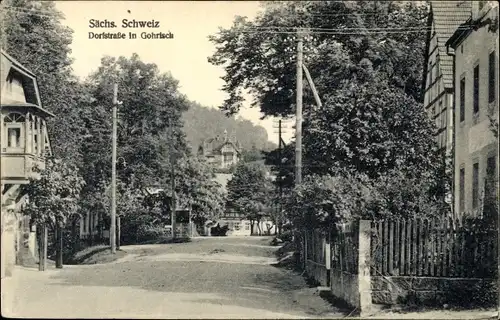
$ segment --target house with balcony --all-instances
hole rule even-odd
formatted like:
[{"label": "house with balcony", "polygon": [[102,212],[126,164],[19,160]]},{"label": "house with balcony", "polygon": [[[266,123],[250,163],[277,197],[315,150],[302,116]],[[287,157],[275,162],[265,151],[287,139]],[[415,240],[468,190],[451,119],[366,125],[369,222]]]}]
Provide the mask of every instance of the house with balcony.
[{"label": "house with balcony", "polygon": [[209,138],[203,141],[199,147],[198,154],[202,156],[212,165],[217,169],[228,169],[237,164],[241,158],[241,144],[234,138],[229,138],[228,136],[227,129],[222,136],[218,135],[215,137]]},{"label": "house with balcony", "polygon": [[[494,133],[494,122],[498,123],[498,101],[499,97],[498,86],[498,56],[499,48],[498,25],[498,3],[494,1],[474,1],[472,5],[472,15],[462,23],[446,42],[447,52],[453,59],[454,71],[453,81],[454,85],[454,134],[455,138],[454,157],[454,198],[455,216],[460,217],[465,215],[476,217],[483,215],[484,201],[486,195],[492,195],[498,203],[498,174],[499,170],[498,151],[498,137]],[[496,217],[485,217],[496,222]]]},{"label": "house with balcony", "polygon": [[2,277],[9,274],[10,270],[20,252],[30,254],[34,257],[36,252],[35,227],[30,224],[28,219],[20,215],[21,208],[27,199],[21,192],[21,185],[29,183],[29,178],[35,178],[40,175],[33,168],[45,169],[45,158],[51,154],[51,148],[47,129],[46,120],[54,115],[42,107],[36,76],[29,70],[12,57],[2,50],[0,54],[0,108],[0,122],[1,180],[2,202],[1,214],[2,224]]}]

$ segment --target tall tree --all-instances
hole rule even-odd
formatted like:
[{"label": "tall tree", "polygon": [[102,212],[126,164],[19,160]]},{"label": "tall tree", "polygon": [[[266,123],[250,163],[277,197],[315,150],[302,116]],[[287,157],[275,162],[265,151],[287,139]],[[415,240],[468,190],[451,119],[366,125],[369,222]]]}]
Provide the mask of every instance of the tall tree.
[{"label": "tall tree", "polygon": [[[126,167],[119,171],[120,178],[124,181],[130,182],[133,177],[137,186],[148,187],[165,183],[169,176],[168,170],[169,154],[173,152],[179,157],[189,153],[182,130],[181,114],[188,108],[187,100],[178,90],[178,81],[167,74],[161,74],[155,64],[149,64],[141,61],[139,55],[135,54],[130,58],[121,57],[117,59],[112,57],[104,57],[98,70],[89,77],[87,84],[94,99],[90,106],[91,113],[88,117],[90,136],[89,140],[90,148],[97,148],[96,152],[100,153],[95,162],[96,170],[101,171],[107,179],[110,175],[108,168],[110,149],[110,143],[100,144],[103,132],[109,132],[111,117],[111,111],[113,83],[118,83],[118,100],[122,103],[119,107],[118,116],[118,159],[125,160]],[[170,135],[169,122],[173,128]],[[170,150],[170,140],[174,141]]]},{"label": "tall tree", "polygon": [[355,84],[337,91],[335,95],[325,100],[323,108],[312,109],[308,114],[304,126],[305,163],[307,172],[336,174],[345,171],[364,173],[373,178],[394,168],[415,174],[430,170],[439,165],[441,159],[438,155],[433,135],[434,125],[422,110],[422,106],[400,89],[392,87],[376,76],[365,74],[364,76],[373,80],[361,86]]},{"label": "tall tree", "polygon": [[29,184],[25,185],[24,190],[28,197],[28,203],[23,209],[23,214],[29,216],[34,224],[39,225],[39,229],[44,229],[48,226],[56,232],[56,237],[57,259],[58,265],[62,266],[62,231],[68,221],[72,219],[74,215],[78,214],[78,202],[84,182],[75,166],[59,160],[53,159],[48,159],[44,170],[39,171],[40,177],[31,179]]},{"label": "tall tree", "polygon": [[[248,90],[254,98],[252,105],[258,107],[266,115],[288,115],[292,113],[295,102],[295,63],[291,63],[295,56],[295,43],[291,37],[298,27],[310,29],[310,36],[306,40],[306,47],[310,46],[315,49],[305,52],[306,63],[316,83],[320,96],[334,94],[337,89],[353,81],[365,81],[356,77],[355,71],[360,68],[363,60],[369,60],[373,68],[392,85],[401,88],[409,95],[416,99],[421,99],[421,84],[423,57],[425,47],[426,7],[413,3],[370,1],[293,1],[268,3],[254,21],[250,21],[245,17],[237,17],[230,28],[221,30],[209,38],[216,46],[216,52],[208,59],[212,64],[225,67],[225,74],[223,79],[226,83],[223,88],[229,96],[220,108],[230,114],[237,113],[243,104],[243,93]],[[304,102],[310,105],[314,103],[311,91],[307,89]]]},{"label": "tall tree", "polygon": [[220,215],[224,209],[225,198],[221,191],[221,186],[214,180],[215,176],[212,168],[202,159],[193,156],[181,158],[177,165],[176,188],[177,196],[180,202],[181,206],[191,209],[191,217],[193,222],[198,225],[203,225],[208,219],[212,219]]},{"label": "tall tree", "polygon": [[245,214],[251,225],[251,233],[254,234],[254,224],[256,223],[260,229],[260,222],[263,216],[273,204],[271,203],[273,187],[271,182],[267,175],[266,168],[262,164],[256,163],[241,163],[237,165],[234,175],[227,185],[228,193],[228,202],[240,212]]},{"label": "tall tree", "polygon": [[231,28],[222,30],[210,39],[218,48],[209,61],[226,69],[224,90],[230,95],[221,108],[228,113],[236,113],[242,105],[241,93],[248,89],[254,98],[253,106],[258,106],[265,115],[288,115],[293,112],[295,103],[295,40],[290,38],[298,28],[309,29],[309,35],[305,35],[305,61],[323,103],[323,108],[317,108],[309,87],[305,85],[303,142],[304,174],[333,174],[357,171],[374,177],[393,168],[410,168],[408,172],[418,174],[424,170],[430,170],[437,163],[432,136],[433,128],[419,102],[422,98],[421,83],[425,42],[427,8],[414,3],[369,1],[358,2],[305,1],[267,4],[254,21],[241,17],[236,18]]},{"label": "tall tree", "polygon": [[36,75],[40,89],[40,93],[43,106],[54,113],[56,117],[48,120],[48,129],[52,143],[53,153],[59,158],[77,163],[81,160],[78,148],[79,144],[81,123],[78,106],[81,98],[85,99],[84,88],[80,86],[77,80],[72,74],[70,52],[71,54],[72,31],[61,24],[62,15],[55,7],[55,2],[49,1],[6,0],[3,4],[3,13],[2,48]]}]

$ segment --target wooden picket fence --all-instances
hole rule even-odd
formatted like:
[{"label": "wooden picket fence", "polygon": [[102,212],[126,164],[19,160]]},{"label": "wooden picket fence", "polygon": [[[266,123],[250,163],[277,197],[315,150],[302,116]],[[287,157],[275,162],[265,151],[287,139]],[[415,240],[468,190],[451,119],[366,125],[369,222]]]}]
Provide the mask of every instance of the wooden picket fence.
[{"label": "wooden picket fence", "polygon": [[351,223],[336,227],[337,230],[332,238],[332,252],[331,256],[332,260],[330,268],[353,274],[358,274],[358,263],[359,221],[356,221]]},{"label": "wooden picket fence", "polygon": [[325,264],[326,262],[325,260],[326,256],[325,251],[326,239],[327,235],[319,230],[310,230],[306,231],[306,235],[307,239],[306,243],[307,247],[307,259],[314,262],[318,264]]},{"label": "wooden picket fence", "polygon": [[396,219],[394,220],[376,221],[372,222],[371,256],[372,260],[371,274],[379,276],[418,276],[468,278],[486,278],[494,276],[496,267],[497,251],[497,232],[494,227],[487,228],[482,225],[475,225],[465,224],[459,220],[435,219]]}]

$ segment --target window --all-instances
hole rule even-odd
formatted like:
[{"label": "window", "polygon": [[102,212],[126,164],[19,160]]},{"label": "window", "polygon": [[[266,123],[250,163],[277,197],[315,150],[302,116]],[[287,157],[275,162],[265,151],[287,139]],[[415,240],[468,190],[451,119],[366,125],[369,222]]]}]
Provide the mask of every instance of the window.
[{"label": "window", "polygon": [[475,68],[474,66],[474,73],[473,86],[474,90],[473,95],[473,113],[476,114],[479,112],[479,66],[478,64]]},{"label": "window", "polygon": [[472,204],[474,210],[478,207],[479,199],[479,164],[474,162],[473,167],[472,187]]},{"label": "window", "polygon": [[248,230],[246,231],[250,230],[250,224],[251,223],[247,222],[245,224],[245,230]]},{"label": "window", "polygon": [[496,83],[495,74],[496,68],[495,51],[494,51],[490,53],[489,58],[489,76],[488,95],[489,99],[488,100],[490,103],[495,101],[496,95]]},{"label": "window", "polygon": [[232,162],[233,158],[233,154],[224,154],[224,162]]},{"label": "window", "polygon": [[8,128],[8,147],[13,148],[17,148],[21,147],[21,128]]},{"label": "window", "polygon": [[460,171],[460,175],[459,180],[460,178],[459,185],[459,211],[462,212],[464,211],[464,206],[465,200],[464,202],[465,194],[465,168],[461,168]]},{"label": "window", "polygon": [[460,81],[460,122],[463,122],[465,119],[465,78],[462,78]]}]

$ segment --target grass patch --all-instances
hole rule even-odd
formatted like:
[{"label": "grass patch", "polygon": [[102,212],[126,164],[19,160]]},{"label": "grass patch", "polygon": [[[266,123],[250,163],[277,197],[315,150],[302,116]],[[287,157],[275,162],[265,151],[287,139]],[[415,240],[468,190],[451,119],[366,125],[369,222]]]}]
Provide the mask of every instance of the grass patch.
[{"label": "grass patch", "polygon": [[69,258],[66,264],[71,265],[81,265],[100,264],[112,262],[117,260],[125,256],[127,253],[121,250],[117,250],[115,254],[112,254],[109,246],[101,245],[86,248],[78,252]]}]

